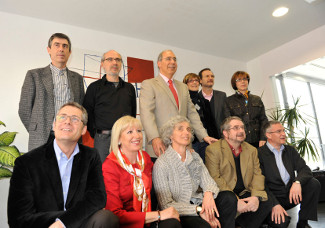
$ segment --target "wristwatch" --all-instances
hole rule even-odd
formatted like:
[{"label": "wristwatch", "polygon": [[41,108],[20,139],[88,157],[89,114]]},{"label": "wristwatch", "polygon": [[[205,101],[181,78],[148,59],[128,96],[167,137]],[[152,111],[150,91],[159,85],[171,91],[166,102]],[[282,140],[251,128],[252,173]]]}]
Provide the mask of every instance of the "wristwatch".
[{"label": "wristwatch", "polygon": [[202,212],[202,207],[200,206],[196,206],[196,212],[199,216],[200,214],[201,210]]},{"label": "wristwatch", "polygon": [[294,183],[301,184],[300,181],[296,180],[295,182],[294,180]]}]

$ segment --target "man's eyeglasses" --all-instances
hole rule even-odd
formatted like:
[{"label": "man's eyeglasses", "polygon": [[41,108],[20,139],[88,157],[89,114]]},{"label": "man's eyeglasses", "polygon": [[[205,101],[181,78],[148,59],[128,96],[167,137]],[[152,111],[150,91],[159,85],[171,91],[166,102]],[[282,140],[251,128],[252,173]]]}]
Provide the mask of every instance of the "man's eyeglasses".
[{"label": "man's eyeglasses", "polygon": [[177,62],[177,58],[175,57],[167,57],[165,58],[164,59],[164,60],[168,61],[175,60],[173,61]]},{"label": "man's eyeglasses", "polygon": [[243,125],[241,126],[235,126],[231,128],[228,129],[231,130],[231,129],[236,131],[241,130],[239,129],[245,130],[245,126]]},{"label": "man's eyeglasses", "polygon": [[106,61],[111,62],[116,61],[117,63],[121,63],[122,61],[122,59],[120,58],[114,58],[110,57],[103,60]]},{"label": "man's eyeglasses", "polygon": [[236,79],[236,82],[248,81],[248,78],[239,78],[241,79]]},{"label": "man's eyeglasses", "polygon": [[81,123],[79,122],[83,122],[79,117],[75,116],[62,115],[58,115],[57,114],[56,119],[59,123],[65,122],[69,117],[71,122],[71,123],[76,124]]},{"label": "man's eyeglasses", "polygon": [[271,132],[266,132],[271,134],[274,133],[278,134],[285,133],[285,131],[286,130],[283,129],[279,130]]}]

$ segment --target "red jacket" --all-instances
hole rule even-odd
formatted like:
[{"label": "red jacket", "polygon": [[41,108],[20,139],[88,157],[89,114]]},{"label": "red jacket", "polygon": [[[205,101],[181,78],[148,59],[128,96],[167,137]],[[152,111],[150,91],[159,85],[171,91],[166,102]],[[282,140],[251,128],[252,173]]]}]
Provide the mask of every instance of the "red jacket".
[{"label": "red jacket", "polygon": [[[131,180],[134,178],[129,173],[120,166],[117,162],[113,153],[111,153],[106,159],[103,164],[102,168],[105,186],[107,197],[106,209],[111,211],[119,217],[120,223],[120,227],[125,228],[143,228],[145,221],[145,212],[136,212],[133,207],[133,187],[131,184]],[[145,166],[142,177],[143,179],[147,178],[149,185],[145,192],[150,193],[152,186],[152,170],[153,164],[149,155],[143,150],[143,154],[145,161]]]}]

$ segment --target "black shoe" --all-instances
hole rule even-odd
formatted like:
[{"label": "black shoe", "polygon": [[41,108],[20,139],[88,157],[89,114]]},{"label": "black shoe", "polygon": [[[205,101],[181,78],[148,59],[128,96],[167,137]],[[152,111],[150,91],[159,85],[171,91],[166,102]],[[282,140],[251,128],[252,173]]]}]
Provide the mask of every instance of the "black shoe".
[{"label": "black shoe", "polygon": [[308,223],[308,221],[306,220],[299,220],[297,224],[297,228],[312,228]]}]

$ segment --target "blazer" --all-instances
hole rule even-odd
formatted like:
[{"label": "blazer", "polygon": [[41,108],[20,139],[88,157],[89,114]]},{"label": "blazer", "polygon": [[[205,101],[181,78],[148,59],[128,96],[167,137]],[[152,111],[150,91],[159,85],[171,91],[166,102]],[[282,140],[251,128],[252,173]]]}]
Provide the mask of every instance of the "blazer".
[{"label": "blazer", "polygon": [[[213,107],[214,105],[214,110],[211,110],[213,115],[214,115],[214,118],[218,132],[218,134],[221,138],[222,134],[222,133],[220,129],[222,123],[225,118],[224,110],[224,106],[226,98],[226,93],[221,91],[215,90],[213,90],[213,98],[214,102]],[[203,98],[202,90],[201,90],[199,93]]]},{"label": "blazer", "polygon": [[[294,147],[288,145],[284,145],[284,149],[282,155],[283,163],[286,169],[290,176],[290,180],[286,186],[283,181],[279,172],[276,162],[274,153],[270,150],[266,144],[258,149],[258,154],[260,162],[260,166],[263,174],[265,177],[265,185],[269,196],[273,202],[273,206],[279,204],[279,203],[276,197],[287,197],[293,182],[297,180],[303,185],[307,183],[313,177],[312,173],[310,169],[306,164],[303,158],[297,152]],[[297,172],[297,176],[295,175],[295,171]]]},{"label": "blazer", "polygon": [[[123,228],[143,228],[145,223],[145,218],[146,212],[139,212],[134,210],[133,204],[133,200],[134,196],[133,187],[131,184],[131,177],[133,180],[133,176],[130,174],[123,168],[121,166],[116,159],[112,159],[112,152],[106,159],[103,164],[102,168],[107,196],[106,209],[111,211],[119,217],[120,227]],[[150,194],[152,187],[152,170],[153,164],[149,155],[143,150],[143,155],[145,163],[144,169],[142,173],[142,180],[146,179],[149,184],[146,190],[147,194]]]},{"label": "blazer", "polygon": [[[186,151],[186,161],[182,162],[177,153],[170,145],[165,152],[165,153],[158,157],[154,165],[153,172],[153,181],[160,208],[162,210],[172,206],[179,212],[180,216],[197,216],[196,210],[196,206],[202,204],[203,198],[203,192],[209,191],[213,193],[215,199],[219,192],[219,188],[208,172],[208,171],[199,155],[195,152]],[[196,202],[190,203],[192,198],[195,198]],[[201,187],[201,191],[197,190]]]},{"label": "blazer", "polygon": [[165,123],[172,117],[179,115],[187,117],[190,121],[195,133],[195,134],[200,141],[208,135],[192,102],[186,85],[180,81],[174,80],[174,83],[178,94],[179,106],[179,110],[174,97],[168,86],[161,76],[156,76],[158,77],[142,81],[141,90],[139,99],[140,113],[140,117],[146,136],[146,151],[152,156],[156,156],[151,145],[151,141],[155,138],[160,137],[159,130],[162,126]]},{"label": "blazer", "polygon": [[[212,144],[207,147],[206,152],[205,163],[212,177],[216,182],[221,191],[233,191],[236,185],[237,181],[236,167],[233,155],[228,143],[225,139],[220,139],[220,140]],[[264,201],[268,200],[266,192],[264,189],[264,177],[261,171],[258,156],[257,149],[246,142],[241,143],[242,148],[242,152],[240,154],[240,164],[242,176],[245,188],[243,193],[247,191],[251,193],[252,196],[262,197],[263,202]]]},{"label": "blazer", "polygon": [[[18,112],[21,120],[29,134],[28,150],[31,150],[45,144],[48,140],[53,121],[55,117],[54,88],[51,69],[49,64],[47,67],[30,70],[27,73],[21,91],[21,95],[19,105],[19,110]],[[84,96],[84,88],[82,76],[77,73],[67,69],[67,74],[70,91],[71,92],[70,96],[72,101],[82,104]]]},{"label": "blazer", "polygon": [[8,201],[8,226],[17,228],[22,227],[49,227],[58,218],[64,223],[67,228],[72,227],[80,227],[82,223],[94,213],[99,210],[105,207],[106,196],[101,167],[101,162],[98,154],[96,150],[79,144],[80,152],[74,157],[68,194],[64,211],[64,203],[61,179],[56,156],[53,145],[53,140],[49,143],[27,153],[16,159],[14,168],[10,183]]}]

